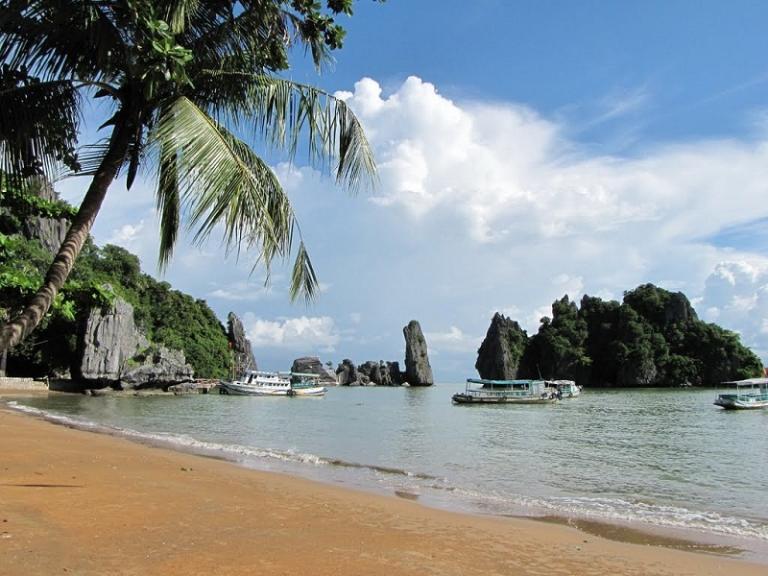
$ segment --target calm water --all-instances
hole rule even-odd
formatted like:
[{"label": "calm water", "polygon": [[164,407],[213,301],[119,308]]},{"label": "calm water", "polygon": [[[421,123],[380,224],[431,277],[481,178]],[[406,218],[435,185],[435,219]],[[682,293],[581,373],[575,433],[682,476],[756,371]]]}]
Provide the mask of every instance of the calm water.
[{"label": "calm water", "polygon": [[224,456],[256,468],[287,472],[325,481],[413,497],[430,504],[463,510],[496,514],[579,516],[614,522],[628,522],[747,539],[764,546],[768,541],[768,411],[726,412],[713,406],[714,391],[658,390],[587,391],[579,398],[542,406],[453,406],[449,398],[461,385],[440,385],[429,388],[331,388],[325,398],[265,398],[221,396],[114,398],[65,395],[17,402],[81,424],[120,429],[122,433]]}]

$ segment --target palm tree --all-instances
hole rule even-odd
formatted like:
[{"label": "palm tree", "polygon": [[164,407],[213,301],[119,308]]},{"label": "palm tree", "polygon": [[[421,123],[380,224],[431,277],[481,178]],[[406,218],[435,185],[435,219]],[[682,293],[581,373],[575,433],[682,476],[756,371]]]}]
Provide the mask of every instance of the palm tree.
[{"label": "palm tree", "polygon": [[[274,173],[235,132],[259,139],[293,158],[300,145],[307,150],[312,166],[334,173],[337,182],[353,191],[375,181],[375,166],[362,127],[344,102],[322,91],[278,77],[275,73],[288,67],[288,54],[294,45],[306,47],[318,68],[342,42],[344,31],[333,19],[339,13],[351,14],[352,0],[328,0],[326,11],[312,0],[0,0],[0,167],[11,177],[21,178],[37,173],[50,174],[64,165],[93,178],[66,237],[46,275],[44,283],[25,308],[1,329],[0,351],[16,345],[37,326],[70,273],[112,182],[124,169],[129,189],[141,164],[149,164],[157,171],[156,201],[160,219],[159,267],[164,269],[172,255],[181,222],[185,221],[197,243],[206,240],[214,231],[221,231],[227,250],[255,249],[268,277],[272,259],[295,255],[290,290],[291,298],[313,299],[319,286],[290,203]],[[112,115],[102,128],[111,127],[109,138],[75,149],[82,101],[96,98],[110,101]]]}]

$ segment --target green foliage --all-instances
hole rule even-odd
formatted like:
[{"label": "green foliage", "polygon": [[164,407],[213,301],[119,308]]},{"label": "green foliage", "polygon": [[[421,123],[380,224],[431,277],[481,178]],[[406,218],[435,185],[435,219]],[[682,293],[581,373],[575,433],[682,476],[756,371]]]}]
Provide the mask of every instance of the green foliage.
[{"label": "green foliage", "polygon": [[758,357],[741,343],[738,335],[715,325],[700,321],[684,294],[671,292],[646,284],[626,293],[622,304],[584,295],[580,309],[566,297],[553,303],[553,318],[543,318],[538,333],[529,339],[521,365],[521,377],[569,378],[590,386],[676,386],[684,384],[711,385],[728,380],[740,379],[762,375],[763,367]]},{"label": "green foliage", "polygon": [[581,379],[592,361],[586,353],[585,344],[587,337],[587,325],[585,320],[580,317],[576,305],[565,296],[552,304],[553,319],[543,318],[539,332],[531,338],[523,358],[521,369],[533,377]]},{"label": "green foliage", "polygon": [[[37,331],[21,345],[13,349],[9,359],[9,371],[18,375],[35,376],[68,371],[75,357],[77,328],[80,317],[93,308],[110,309],[118,296],[134,305],[135,321],[152,342],[151,348],[161,344],[184,351],[187,359],[199,377],[218,377],[227,375],[230,354],[224,328],[205,302],[172,290],[167,282],[159,282],[142,272],[138,257],[121,247],[109,245],[100,248],[88,239],[68,280],[54,300],[51,310]],[[21,307],[40,285],[52,257],[36,239],[28,239],[19,234],[19,216],[42,215],[32,208],[39,205],[25,192],[4,195],[2,206],[6,224],[17,222],[16,227],[11,226],[12,234],[0,234],[0,312],[8,316]],[[6,203],[9,197],[20,201]],[[43,216],[50,216],[51,212],[42,211]]]}]

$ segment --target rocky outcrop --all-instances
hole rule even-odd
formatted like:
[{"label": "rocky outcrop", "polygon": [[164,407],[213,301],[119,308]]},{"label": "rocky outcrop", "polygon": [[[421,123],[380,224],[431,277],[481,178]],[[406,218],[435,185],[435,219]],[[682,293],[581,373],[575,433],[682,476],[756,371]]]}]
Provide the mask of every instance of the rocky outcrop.
[{"label": "rocky outcrop", "polygon": [[338,366],[336,370],[336,375],[339,386],[349,386],[360,385],[357,368],[353,362],[349,359],[344,359]]},{"label": "rocky outcrop", "polygon": [[193,376],[193,368],[187,364],[184,352],[179,350],[174,350],[161,346],[150,346],[146,351],[141,351],[129,360],[119,378],[122,389],[140,388],[145,386],[166,387],[175,384],[192,380]]},{"label": "rocky outcrop", "polygon": [[403,375],[400,370],[398,362],[372,361],[368,361],[358,366],[358,373],[365,375],[369,378],[371,384],[383,386],[400,386],[403,382]]},{"label": "rocky outcrop", "polygon": [[677,323],[686,323],[690,321],[698,320],[697,314],[691,305],[687,297],[680,292],[670,294],[669,300],[665,304],[664,308],[665,322],[666,325]]},{"label": "rocky outcrop", "polygon": [[517,378],[521,359],[528,339],[527,334],[516,321],[510,319],[497,312],[493,317],[485,338],[478,351],[478,356],[475,366],[481,378],[497,380],[505,380]]},{"label": "rocky outcrop", "polygon": [[420,324],[413,319],[403,330],[406,345],[405,356],[405,380],[412,386],[431,386],[434,382],[432,371],[428,357],[427,344],[421,329]]},{"label": "rocky outcrop", "polygon": [[238,375],[248,370],[257,370],[257,364],[253,355],[252,346],[246,335],[242,322],[236,314],[229,312],[227,319],[227,335],[232,350],[234,354],[235,370]]},{"label": "rocky outcrop", "polygon": [[[63,241],[69,228],[69,223],[65,218],[58,219],[48,218],[37,216],[30,216],[23,221],[21,226],[22,234],[29,239],[38,239],[46,250],[52,254],[55,254]],[[40,185],[36,192],[39,197],[50,201],[59,200],[57,193],[53,190],[52,186],[46,181],[39,179]]]},{"label": "rocky outcrop", "polygon": [[97,385],[128,389],[146,386],[164,386],[192,380],[193,370],[187,363],[183,352],[160,346],[151,345],[144,335],[138,330],[134,322],[133,307],[123,299],[117,297],[110,310],[104,311],[99,308],[93,308],[82,321],[78,336],[78,358],[74,367],[75,376],[87,386]]},{"label": "rocky outcrop", "polygon": [[320,382],[324,384],[329,384],[333,385],[337,384],[337,376],[330,368],[322,364],[322,363],[318,357],[304,357],[293,360],[291,371],[296,373],[313,374],[320,376]]},{"label": "rocky outcrop", "polygon": [[118,381],[127,363],[139,350],[147,347],[149,343],[138,331],[134,322],[133,305],[118,297],[109,311],[103,311],[99,308],[93,308],[81,324],[78,341],[78,361],[75,367],[75,374],[78,379],[111,383]]}]

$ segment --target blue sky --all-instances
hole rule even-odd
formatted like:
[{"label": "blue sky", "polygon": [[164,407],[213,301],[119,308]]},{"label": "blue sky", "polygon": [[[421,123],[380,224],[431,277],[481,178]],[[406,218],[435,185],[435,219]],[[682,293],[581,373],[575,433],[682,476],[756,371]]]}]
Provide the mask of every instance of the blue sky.
[{"label": "blue sky", "polygon": [[[183,244],[165,278],[177,287],[207,301],[222,319],[231,309],[243,317],[261,367],[284,370],[294,357],[311,354],[330,361],[403,360],[402,328],[412,317],[421,321],[438,381],[457,381],[473,375],[476,351],[495,310],[508,314],[532,332],[555,298],[587,294],[620,299],[623,291],[648,281],[688,294],[702,317],[740,332],[747,343],[768,361],[768,245],[766,241],[768,149],[768,37],[764,32],[768,2],[553,2],[390,0],[384,4],[360,0],[334,67],[319,76],[301,54],[287,77],[318,85],[347,99],[365,125],[380,167],[381,187],[353,198],[298,161],[290,167],[279,158],[270,158],[293,200],[324,290],[317,305],[308,307],[288,303],[285,269],[278,269],[267,291],[259,275],[249,276],[251,260],[225,261],[215,240],[200,250]],[[139,254],[147,271],[154,272],[157,240],[151,177],[147,176],[127,194],[121,182],[112,190],[93,231],[97,241],[119,243]],[[81,195],[82,183],[67,180],[58,186],[72,200]]]}]

